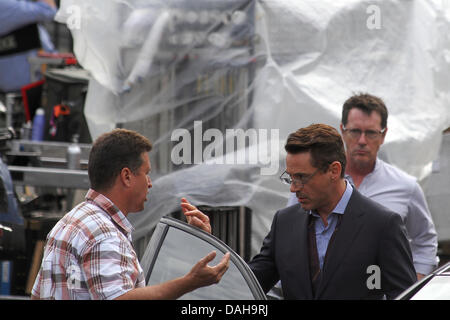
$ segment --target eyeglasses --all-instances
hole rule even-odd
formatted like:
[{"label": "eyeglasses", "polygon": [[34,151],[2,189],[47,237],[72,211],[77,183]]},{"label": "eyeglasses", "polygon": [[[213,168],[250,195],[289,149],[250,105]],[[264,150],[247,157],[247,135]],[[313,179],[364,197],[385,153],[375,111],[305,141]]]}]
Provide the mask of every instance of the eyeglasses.
[{"label": "eyeglasses", "polygon": [[385,132],[386,128],[383,129],[379,131],[373,130],[367,130],[363,131],[360,129],[350,129],[343,127],[343,132],[347,132],[352,139],[359,139],[363,133],[367,139],[373,140],[378,138],[379,137]]},{"label": "eyeglasses", "polygon": [[293,179],[285,170],[279,177],[281,181],[285,184],[289,185],[293,184],[297,187],[301,185],[302,186],[306,185],[313,177],[319,170],[318,168],[316,171],[311,174],[304,174],[298,173],[293,175]]}]

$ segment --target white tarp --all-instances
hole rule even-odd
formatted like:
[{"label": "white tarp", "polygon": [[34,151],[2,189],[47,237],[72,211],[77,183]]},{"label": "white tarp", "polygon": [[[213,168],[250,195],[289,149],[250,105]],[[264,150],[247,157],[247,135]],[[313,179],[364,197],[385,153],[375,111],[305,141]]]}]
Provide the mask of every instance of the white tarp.
[{"label": "white tarp", "polygon": [[[447,1],[357,0],[270,0],[262,1],[240,0],[163,0],[62,0],[57,20],[68,24],[74,38],[74,50],[80,64],[92,74],[85,111],[91,133],[94,137],[119,125],[139,131],[154,141],[155,149],[150,153],[153,170],[153,185],[145,211],[130,217],[136,228],[134,238],[140,238],[150,231],[161,216],[177,210],[182,195],[196,204],[212,205],[243,205],[252,209],[253,227],[252,250],[258,250],[276,210],[285,206],[289,190],[277,180],[284,167],[284,142],[288,134],[312,123],[327,123],[339,128],[342,103],[354,93],[362,91],[381,96],[389,109],[388,132],[382,151],[383,158],[420,179],[430,173],[432,161],[437,157],[444,129],[450,126],[450,9]],[[254,139],[245,140],[244,147],[253,144],[242,158],[227,158],[227,129],[252,130]],[[209,164],[198,164],[213,154],[222,160],[209,160]],[[249,160],[257,152],[256,162]]]}]

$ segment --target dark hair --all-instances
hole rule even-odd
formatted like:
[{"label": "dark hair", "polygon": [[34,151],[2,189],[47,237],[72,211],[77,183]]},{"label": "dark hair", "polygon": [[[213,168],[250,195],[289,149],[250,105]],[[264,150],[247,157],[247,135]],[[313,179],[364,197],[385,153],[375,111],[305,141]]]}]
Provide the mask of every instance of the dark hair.
[{"label": "dark hair", "polygon": [[388,111],[382,99],[378,97],[365,93],[360,93],[353,96],[346,100],[343,106],[342,115],[342,124],[345,126],[348,120],[348,115],[351,109],[356,108],[360,110],[369,115],[374,111],[378,113],[381,117],[381,129],[385,129],[387,125]]},{"label": "dark hair", "polygon": [[342,167],[341,176],[343,178],[345,174],[346,158],[344,146],[342,139],[338,131],[333,127],[323,124],[313,124],[305,128],[302,128],[289,135],[285,147],[286,151],[291,154],[296,154],[306,152],[310,152],[311,156],[311,165],[314,167],[319,169],[324,172],[328,169],[329,165],[335,161],[340,162]]},{"label": "dark hair", "polygon": [[123,168],[128,167],[135,175],[142,164],[141,154],[145,152],[149,152],[152,148],[152,144],[148,139],[137,132],[125,129],[115,129],[110,132],[103,134],[97,138],[92,147],[90,152],[88,166],[88,172],[91,188],[97,191],[105,191],[112,187],[117,176]]}]

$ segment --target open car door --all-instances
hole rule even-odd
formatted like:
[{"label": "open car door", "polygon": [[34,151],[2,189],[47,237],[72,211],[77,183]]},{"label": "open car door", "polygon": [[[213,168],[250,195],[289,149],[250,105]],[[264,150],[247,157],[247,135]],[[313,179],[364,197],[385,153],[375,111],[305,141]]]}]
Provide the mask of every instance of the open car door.
[{"label": "open car door", "polygon": [[198,228],[173,218],[163,217],[158,224],[140,262],[146,276],[146,285],[154,285],[185,275],[199,260],[212,251],[216,251],[216,258],[209,264],[216,265],[227,251],[231,253],[229,268],[218,284],[200,288],[182,296],[181,299],[199,300],[265,300],[266,297],[255,276],[243,259],[222,241]]}]

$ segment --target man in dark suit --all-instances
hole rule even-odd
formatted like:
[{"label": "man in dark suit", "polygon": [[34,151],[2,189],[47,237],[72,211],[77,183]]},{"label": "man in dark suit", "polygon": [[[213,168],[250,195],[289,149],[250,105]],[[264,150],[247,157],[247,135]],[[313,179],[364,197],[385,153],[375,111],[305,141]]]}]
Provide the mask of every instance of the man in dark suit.
[{"label": "man in dark suit", "polygon": [[[289,135],[285,148],[287,152],[286,169],[280,178],[289,185],[298,198],[299,204],[282,209],[275,214],[269,234],[265,238],[260,252],[248,263],[266,293],[277,283],[280,279],[285,299],[393,299],[416,281],[416,277],[410,248],[401,217],[395,213],[359,193],[344,177],[346,157],[342,138],[334,128],[324,124],[315,124],[299,130]],[[192,205],[188,205],[189,211],[185,213],[189,223],[210,232],[209,218]]]},{"label": "man in dark suit", "polygon": [[416,277],[411,252],[401,217],[393,212],[362,195],[344,179],[344,170],[346,163],[344,146],[340,135],[334,128],[321,124],[315,124],[297,131],[289,136],[285,148],[287,152],[286,163],[286,170],[280,178],[291,186],[291,191],[296,193],[299,204],[279,210],[275,215],[270,231],[264,240],[260,253],[255,256],[249,264],[266,293],[280,279],[285,299],[371,299],[394,298],[416,281]]}]

